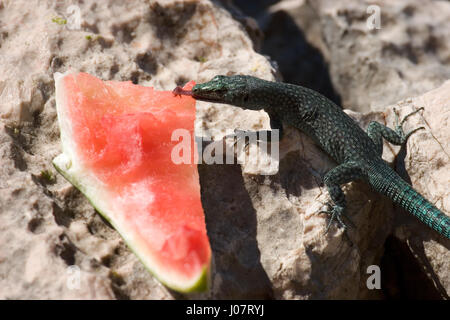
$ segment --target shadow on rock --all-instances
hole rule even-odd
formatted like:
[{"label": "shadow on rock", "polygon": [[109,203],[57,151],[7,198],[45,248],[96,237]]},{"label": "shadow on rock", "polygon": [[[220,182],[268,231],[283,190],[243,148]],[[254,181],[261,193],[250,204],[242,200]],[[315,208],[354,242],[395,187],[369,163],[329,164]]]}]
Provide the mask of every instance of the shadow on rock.
[{"label": "shadow on rock", "polygon": [[198,165],[201,185],[201,193],[207,228],[211,244],[213,257],[213,292],[214,298],[225,299],[266,299],[272,297],[271,283],[260,261],[260,251],[256,240],[257,228],[256,212],[247,191],[244,186],[240,165],[210,165],[202,164]]}]

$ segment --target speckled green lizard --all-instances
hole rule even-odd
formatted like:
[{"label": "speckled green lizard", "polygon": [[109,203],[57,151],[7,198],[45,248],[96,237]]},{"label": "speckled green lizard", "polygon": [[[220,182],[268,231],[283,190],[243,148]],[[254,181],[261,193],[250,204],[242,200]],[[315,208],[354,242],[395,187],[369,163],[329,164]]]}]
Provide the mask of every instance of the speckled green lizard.
[{"label": "speckled green lizard", "polygon": [[184,91],[178,87],[174,90],[174,94],[191,94],[195,99],[233,105],[246,109],[257,110],[264,109],[269,115],[272,129],[279,129],[282,137],[282,123],[298,128],[309,136],[328,154],[339,164],[324,175],[324,181],[333,203],[330,210],[322,211],[331,215],[330,225],[334,218],[345,228],[342,218],[345,212],[346,200],[340,185],[359,179],[364,180],[378,192],[389,197],[394,202],[445,237],[450,238],[450,218],[440,211],[403,180],[394,170],[389,167],[381,157],[383,145],[382,138],[395,145],[404,145],[409,136],[420,128],[405,134],[401,126],[406,118],[420,110],[419,109],[409,114],[396,126],[395,131],[377,122],[371,122],[365,133],[359,125],[330,100],[315,91],[296,85],[268,81],[249,76],[238,75],[234,76],[216,76],[211,81],[195,85],[191,91]]}]

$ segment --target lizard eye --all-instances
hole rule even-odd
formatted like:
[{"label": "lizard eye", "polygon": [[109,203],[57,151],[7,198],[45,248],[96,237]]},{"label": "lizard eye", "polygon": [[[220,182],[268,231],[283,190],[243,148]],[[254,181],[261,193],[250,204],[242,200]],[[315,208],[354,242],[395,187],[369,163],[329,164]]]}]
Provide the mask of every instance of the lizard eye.
[{"label": "lizard eye", "polygon": [[248,102],[249,98],[249,95],[247,94],[246,93],[243,97],[243,101],[246,102]]}]

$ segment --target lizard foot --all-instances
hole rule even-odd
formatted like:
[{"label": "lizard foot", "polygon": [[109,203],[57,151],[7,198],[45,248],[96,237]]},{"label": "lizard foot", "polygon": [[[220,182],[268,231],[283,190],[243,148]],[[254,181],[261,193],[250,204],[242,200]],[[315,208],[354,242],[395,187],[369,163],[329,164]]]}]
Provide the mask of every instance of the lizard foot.
[{"label": "lizard foot", "polygon": [[247,152],[250,141],[250,137],[248,140],[246,137],[247,131],[238,129],[234,129],[234,133],[225,135],[222,139],[225,140],[231,138],[233,139],[233,143],[232,147],[235,149],[237,145],[239,140],[244,139],[244,144],[243,149],[244,147],[245,152]]},{"label": "lizard foot", "polygon": [[341,227],[345,230],[347,229],[347,225],[344,223],[343,218],[345,217],[351,227],[355,227],[354,223],[345,215],[345,208],[341,206],[328,203],[327,206],[331,207],[331,210],[322,210],[318,213],[325,213],[329,215],[330,215],[330,220],[327,226],[325,233],[329,233],[328,232],[334,220],[336,219],[340,226]]},{"label": "lizard foot", "polygon": [[410,136],[417,131],[425,128],[424,126],[414,129],[406,134],[405,133],[403,129],[403,125],[407,118],[425,109],[422,107],[408,114],[402,119],[400,123],[399,122],[398,113],[396,109],[394,108],[395,119],[395,123],[396,127],[395,126],[395,131],[401,138],[403,145],[407,141]]},{"label": "lizard foot", "polygon": [[246,152],[247,152],[250,144],[260,142],[271,143],[270,135],[269,137],[270,132],[269,130],[263,131],[249,131],[245,130],[235,129],[233,134],[229,134],[224,136],[223,139],[233,138],[234,140],[233,147],[237,147],[236,146],[239,140],[243,139],[244,143],[243,147]]}]

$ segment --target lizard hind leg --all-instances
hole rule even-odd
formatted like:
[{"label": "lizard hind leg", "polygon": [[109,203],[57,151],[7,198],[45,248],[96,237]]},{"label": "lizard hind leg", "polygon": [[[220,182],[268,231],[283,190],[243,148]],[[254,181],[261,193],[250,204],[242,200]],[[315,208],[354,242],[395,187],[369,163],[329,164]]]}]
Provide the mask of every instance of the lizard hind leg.
[{"label": "lizard hind leg", "polygon": [[409,137],[414,133],[419,130],[424,129],[424,127],[420,127],[413,130],[405,134],[403,127],[404,122],[411,116],[424,109],[425,108],[421,107],[405,116],[399,124],[397,111],[394,108],[395,120],[395,130],[390,129],[390,128],[385,126],[378,122],[374,121],[370,122],[366,132],[373,142],[379,155],[381,156],[383,147],[382,138],[386,139],[389,143],[396,145],[401,145],[405,144]]},{"label": "lizard hind leg", "polygon": [[413,111],[408,114],[401,120],[400,125],[398,122],[398,115],[396,109],[394,109],[396,126],[395,131],[396,133],[402,137],[402,144],[406,143],[409,137],[410,136],[417,131],[423,129],[425,129],[425,127],[420,127],[416,128],[405,134],[403,129],[403,125],[406,120],[411,116],[417,113],[422,110],[424,110],[424,106],[419,108]]},{"label": "lizard hind leg", "polygon": [[352,226],[353,224],[350,219],[347,218],[345,214],[346,202],[344,193],[339,185],[365,177],[366,175],[365,171],[362,166],[355,162],[346,162],[334,168],[325,174],[324,181],[331,199],[333,203],[330,210],[323,210],[318,213],[327,213],[330,217],[330,221],[327,226],[326,233],[327,233],[333,221],[336,219],[340,226],[346,229],[347,227],[342,218],[345,216]]}]

